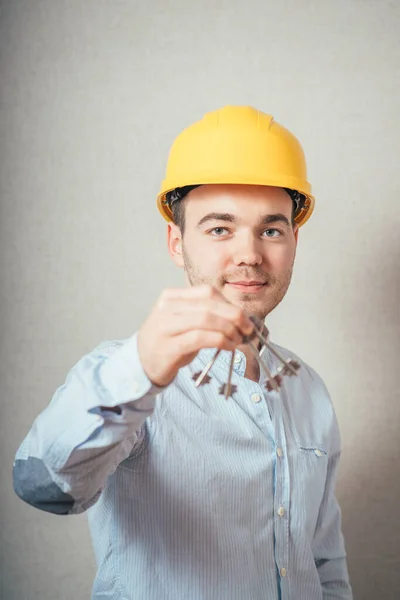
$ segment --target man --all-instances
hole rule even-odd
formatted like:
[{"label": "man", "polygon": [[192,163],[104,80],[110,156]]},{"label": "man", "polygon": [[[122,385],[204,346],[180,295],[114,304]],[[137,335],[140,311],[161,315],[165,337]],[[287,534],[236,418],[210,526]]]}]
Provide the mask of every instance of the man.
[{"label": "man", "polygon": [[[176,265],[185,269],[189,288],[165,290],[139,331],[128,339],[101,345],[73,368],[47,408],[39,415],[17,454],[14,466],[14,489],[29,504],[56,514],[88,513],[98,566],[92,598],[131,600],[345,600],[351,599],[339,510],[334,491],[340,444],[338,427],[327,390],[318,375],[297,357],[300,368],[297,377],[283,377],[280,391],[267,386],[267,378],[245,338],[255,332],[251,316],[263,319],[282,301],[290,283],[299,227],[309,218],[314,205],[301,146],[295,137],[269,116],[249,107],[224,107],[183,131],[174,143],[157,205],[168,222],[168,250]],[[196,387],[195,380],[218,348],[221,352],[202,384]],[[261,357],[270,371],[276,372],[280,362],[269,350]],[[233,363],[232,386],[228,400],[221,393]],[[272,346],[287,359],[292,355],[284,349]]]}]

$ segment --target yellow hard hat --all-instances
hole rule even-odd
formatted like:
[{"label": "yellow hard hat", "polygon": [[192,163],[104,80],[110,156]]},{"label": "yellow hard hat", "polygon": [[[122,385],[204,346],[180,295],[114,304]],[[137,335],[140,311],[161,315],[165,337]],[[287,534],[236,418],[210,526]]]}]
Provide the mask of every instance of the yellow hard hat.
[{"label": "yellow hard hat", "polygon": [[274,186],[286,189],[296,203],[295,221],[299,226],[304,224],[310,217],[314,207],[314,198],[311,194],[311,186],[308,182],[305,158],[301,145],[295,136],[275,121],[272,116],[247,106],[227,106],[216,111],[208,113],[199,121],[186,128],[175,140],[169,154],[166,175],[157,198],[157,205],[163,217],[168,221],[172,221],[171,197],[178,199],[184,195],[178,193],[182,188],[187,190],[202,184],[246,184]]}]

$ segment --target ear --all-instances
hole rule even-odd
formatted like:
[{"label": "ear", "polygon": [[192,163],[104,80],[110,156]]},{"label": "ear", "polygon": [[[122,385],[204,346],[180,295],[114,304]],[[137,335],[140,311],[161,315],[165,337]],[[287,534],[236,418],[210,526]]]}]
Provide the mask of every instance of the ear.
[{"label": "ear", "polygon": [[298,242],[299,226],[297,224],[294,227],[294,235],[296,243],[296,246]]},{"label": "ear", "polygon": [[184,267],[183,253],[182,246],[182,235],[180,230],[178,226],[173,223],[168,223],[167,234],[167,238],[168,250],[171,257],[176,266],[180,267]]}]

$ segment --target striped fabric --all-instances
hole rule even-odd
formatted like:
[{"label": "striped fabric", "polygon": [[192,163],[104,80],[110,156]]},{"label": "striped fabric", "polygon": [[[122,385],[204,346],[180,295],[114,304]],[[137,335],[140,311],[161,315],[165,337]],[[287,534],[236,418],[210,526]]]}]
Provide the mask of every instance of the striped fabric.
[{"label": "striped fabric", "polygon": [[[223,351],[211,371],[212,381],[196,390],[192,377],[213,356],[213,349],[203,349],[190,365],[180,370],[172,385],[162,389],[154,387],[145,375],[138,356],[136,334],[128,340],[106,343],[82,359],[70,372],[64,385],[57,390],[50,405],[38,416],[17,454],[14,466],[14,487],[19,496],[34,506],[58,514],[87,512],[98,566],[92,600],[351,600],[339,509],[334,493],[336,470],[340,452],[340,439],[334,411],[327,390],[318,375],[297,357],[302,366],[298,377],[286,377],[280,393],[265,391],[263,373],[258,383],[245,379],[245,356],[237,350],[232,380],[238,391],[227,401],[218,390],[227,379],[230,354]],[[275,358],[267,353],[263,357],[273,372],[278,365]],[[121,415],[106,409],[119,405]],[[293,355],[279,347],[284,356]]]}]

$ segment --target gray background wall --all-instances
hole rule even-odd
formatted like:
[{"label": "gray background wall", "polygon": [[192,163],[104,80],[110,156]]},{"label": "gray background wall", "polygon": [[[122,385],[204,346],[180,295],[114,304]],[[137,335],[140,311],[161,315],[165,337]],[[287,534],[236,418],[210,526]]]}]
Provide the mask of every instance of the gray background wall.
[{"label": "gray background wall", "polygon": [[203,1],[7,0],[0,2],[1,358],[1,571],[0,597],[5,600],[51,600],[89,597],[95,566],[85,517],[58,518],[27,507],[12,493],[11,469],[15,451],[34,420],[77,359],[104,339],[124,337],[137,329],[163,287],[183,284],[182,274],[173,267],[166,253],[165,226],[154,205],[171,141],[181,129],[207,112],[226,104],[251,104],[271,114],[296,133],[305,147],[317,202],[314,218],[301,230],[296,272],[288,297],[268,322],[274,339],[301,355],[318,370],[329,386],[341,424],[343,452],[338,488],[355,597],[364,600],[400,598],[399,455],[400,246],[399,169],[400,1],[358,0]]}]

